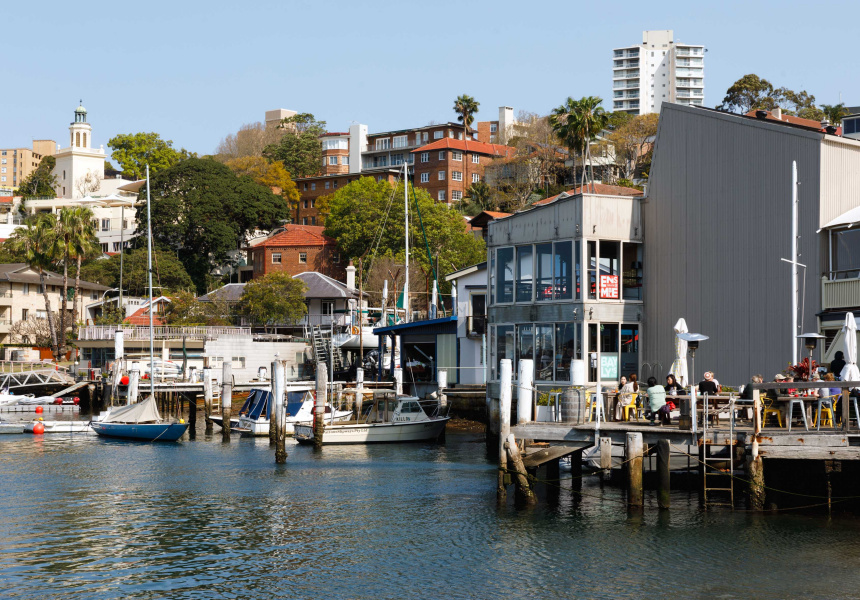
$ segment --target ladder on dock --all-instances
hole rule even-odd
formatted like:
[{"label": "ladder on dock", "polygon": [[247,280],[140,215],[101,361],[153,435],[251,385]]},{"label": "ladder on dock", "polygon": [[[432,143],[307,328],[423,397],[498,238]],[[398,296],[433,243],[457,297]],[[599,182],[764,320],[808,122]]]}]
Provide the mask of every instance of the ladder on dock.
[{"label": "ladder on dock", "polygon": [[322,328],[324,327],[317,325],[312,327],[311,331],[311,335],[314,352],[315,361],[320,362],[332,367],[333,371],[343,371],[343,364],[341,354],[339,349],[333,347],[331,330]]},{"label": "ladder on dock", "polygon": [[[702,449],[701,453],[703,490],[703,501],[705,508],[717,506],[728,506],[734,509],[734,472],[735,436],[734,430],[735,412],[735,404],[733,399],[729,401],[728,408],[730,416],[729,421],[728,439],[720,435],[726,433],[725,429],[709,427],[709,417],[718,418],[719,409],[711,409],[707,394],[705,393],[703,403],[702,436]],[[715,455],[713,451],[727,450],[728,457]],[[728,461],[728,468],[722,465]],[[724,498],[728,494],[728,501]]]}]

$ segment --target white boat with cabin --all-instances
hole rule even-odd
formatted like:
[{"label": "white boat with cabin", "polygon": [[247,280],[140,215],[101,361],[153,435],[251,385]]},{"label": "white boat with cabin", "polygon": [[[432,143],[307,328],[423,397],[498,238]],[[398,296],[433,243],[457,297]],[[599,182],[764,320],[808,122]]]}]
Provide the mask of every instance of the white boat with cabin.
[{"label": "white boat with cabin", "polygon": [[[253,389],[239,413],[238,424],[233,428],[244,435],[255,436],[269,436],[272,394],[269,389]],[[295,424],[303,422],[311,422],[313,418],[313,410],[315,401],[312,384],[288,384],[286,391],[286,435],[293,435]],[[326,421],[340,422],[349,419],[353,415],[352,411],[337,410],[328,403],[325,408]]]},{"label": "white boat with cabin", "polygon": [[[341,423],[325,423],[322,444],[355,444],[430,441],[438,440],[450,418],[447,414],[447,407],[441,407],[437,400],[422,400],[413,396],[386,397],[392,394],[379,394],[368,406],[368,410],[361,418]],[[301,423],[295,425],[294,438],[301,443],[312,443],[314,439],[313,423]]]}]

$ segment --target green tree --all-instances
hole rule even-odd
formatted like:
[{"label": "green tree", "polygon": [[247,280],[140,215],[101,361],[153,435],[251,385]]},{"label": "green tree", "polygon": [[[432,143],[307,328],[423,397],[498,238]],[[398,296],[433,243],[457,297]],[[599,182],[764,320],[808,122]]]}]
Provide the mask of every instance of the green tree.
[{"label": "green tree", "polygon": [[841,124],[843,117],[849,115],[850,111],[845,106],[843,102],[835,105],[822,104],[821,109],[829,122],[833,125],[837,126]]},{"label": "green tree", "polygon": [[[257,230],[269,230],[281,224],[288,216],[288,208],[283,199],[247,177],[239,177],[226,166],[210,159],[188,159],[172,167],[159,172],[151,178],[152,224],[153,240],[157,247],[175,253],[194,282],[199,293],[205,293],[209,275],[217,268],[229,263],[230,253],[241,249],[248,233]],[[138,243],[145,241],[146,219],[138,219]],[[140,191],[140,202],[146,201],[146,188]]]},{"label": "green tree", "polygon": [[476,214],[488,209],[492,200],[492,190],[488,184],[482,181],[478,181],[470,186],[466,192],[466,198],[468,203],[463,210],[473,212]]},{"label": "green tree", "polygon": [[237,313],[249,317],[254,323],[267,327],[282,324],[295,324],[306,314],[307,308],[304,298],[305,286],[304,282],[285,273],[271,273],[247,283],[237,306]]},{"label": "green tree", "polygon": [[646,154],[656,135],[659,117],[655,112],[642,115],[631,116],[629,120],[615,128],[608,136],[615,150],[616,159],[620,161],[624,179],[632,179],[638,169],[640,169]]},{"label": "green tree", "polygon": [[260,156],[246,156],[227,160],[224,164],[240,176],[248,176],[255,182],[271,189],[273,193],[280,195],[285,201],[290,211],[297,206],[300,198],[298,190],[289,173],[281,162],[269,160]]},{"label": "green tree", "polygon": [[57,177],[52,173],[56,165],[56,160],[54,156],[45,156],[40,162],[37,168],[22,181],[18,189],[18,194],[22,196],[25,200],[31,198],[45,197],[52,198],[56,197]]},{"label": "green tree", "polygon": [[453,108],[454,112],[458,114],[457,120],[464,124],[464,139],[469,139],[469,130],[474,120],[474,114],[478,111],[480,103],[470,96],[463,94],[456,98]]},{"label": "green tree", "polygon": [[17,228],[9,239],[13,251],[23,254],[31,268],[35,269],[39,275],[41,291],[44,299],[48,324],[51,336],[51,349],[55,359],[59,362],[60,356],[55,318],[51,308],[47,287],[44,282],[45,273],[52,265],[60,253],[56,231],[56,215],[48,213],[43,213],[22,227]]},{"label": "green tree", "polygon": [[159,134],[152,132],[150,133],[120,134],[110,139],[107,145],[111,148],[113,158],[117,161],[125,174],[134,179],[141,179],[145,177],[146,164],[149,164],[151,176],[162,170],[169,168],[184,160],[197,157],[195,153],[191,153],[183,149],[177,150],[172,147],[173,142],[169,140],[162,140]]},{"label": "green tree", "polygon": [[[378,182],[369,177],[364,177],[340,189],[330,197],[330,212],[326,219],[326,234],[336,239],[343,254],[354,258],[362,256],[369,250],[365,265],[365,272],[370,270],[370,264],[378,255],[398,258],[402,263],[404,256],[404,208],[402,183],[393,188],[386,180]],[[410,188],[410,220],[411,258],[420,264],[425,273],[433,273],[427,249],[435,262],[438,255],[438,282],[447,291],[451,285],[444,281],[443,274],[485,260],[486,254],[484,242],[467,233],[465,221],[459,212],[437,202],[423,189]],[[425,244],[421,223],[428,239]]]},{"label": "green tree", "polygon": [[[195,289],[195,285],[182,264],[173,253],[159,250],[153,250],[153,283],[155,295]],[[147,260],[147,249],[143,247],[125,252],[123,268],[124,272],[123,281],[125,294],[142,297],[148,295]],[[106,259],[93,260],[83,265],[80,270],[81,279],[101,284],[111,288],[119,288],[120,255],[117,254]]]},{"label": "green tree", "polygon": [[326,121],[317,121],[311,113],[301,113],[282,120],[280,127],[286,132],[277,143],[267,146],[263,152],[263,156],[274,161],[281,161],[293,179],[312,176],[317,174],[321,171],[322,151],[320,136],[326,132]]},{"label": "green tree", "polygon": [[754,110],[773,110],[778,104],[774,97],[774,87],[769,81],[754,74],[747,74],[732,84],[727,91],[722,103],[716,107],[720,110],[744,114]]},{"label": "green tree", "polygon": [[573,161],[574,185],[576,181],[576,160],[577,152],[581,154],[583,167],[580,185],[584,185],[589,175],[593,188],[594,176],[590,148],[592,142],[609,123],[609,116],[602,107],[602,98],[594,96],[588,96],[575,101],[570,97],[561,105],[552,111],[550,118],[550,123],[558,136],[570,150]]},{"label": "green tree", "polygon": [[11,239],[11,237],[0,244],[0,264],[26,263],[26,254],[17,249]]}]

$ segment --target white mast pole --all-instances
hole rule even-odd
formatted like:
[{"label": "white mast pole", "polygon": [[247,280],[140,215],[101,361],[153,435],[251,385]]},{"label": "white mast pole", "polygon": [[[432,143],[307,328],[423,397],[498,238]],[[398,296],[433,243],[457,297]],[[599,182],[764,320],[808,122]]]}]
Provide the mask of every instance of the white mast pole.
[{"label": "white mast pole", "polygon": [[403,287],[404,307],[405,317],[403,322],[409,323],[409,223],[408,206],[409,202],[408,197],[408,189],[407,176],[408,178],[407,162],[404,162],[404,175],[403,179],[404,187],[405,217],[405,282]]},{"label": "white mast pole", "polygon": [[148,163],[146,167],[147,189],[147,245],[148,277],[149,303],[149,331],[150,353],[150,393],[154,398],[154,378],[155,374],[154,367],[154,343],[153,328],[154,324],[153,313],[154,309],[153,305],[152,284],[152,247],[151,238],[152,234],[151,221],[150,196],[150,187],[149,166]]},{"label": "white mast pole", "polygon": [[798,236],[798,221],[797,166],[796,161],[792,161],[792,213],[791,252],[792,270],[791,293],[792,328],[791,333],[791,356],[792,364],[797,364],[797,339],[798,331],[797,327],[798,319],[798,258],[797,254]]}]

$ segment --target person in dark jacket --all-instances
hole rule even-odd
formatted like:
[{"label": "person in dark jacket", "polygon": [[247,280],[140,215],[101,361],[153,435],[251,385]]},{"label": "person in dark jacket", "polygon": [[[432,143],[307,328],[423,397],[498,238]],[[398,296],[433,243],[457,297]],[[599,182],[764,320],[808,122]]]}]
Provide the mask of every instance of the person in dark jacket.
[{"label": "person in dark jacket", "polygon": [[717,385],[714,381],[712,372],[706,371],[704,375],[704,380],[698,384],[698,391],[702,394],[707,393],[710,395],[714,395],[718,394],[718,389]]},{"label": "person in dark jacket", "polygon": [[834,360],[830,364],[830,370],[838,380],[841,378],[841,373],[844,368],[846,364],[844,359],[844,355],[842,351],[835,352]]}]

